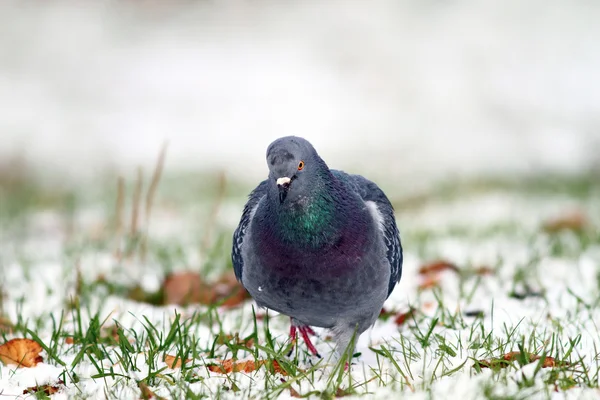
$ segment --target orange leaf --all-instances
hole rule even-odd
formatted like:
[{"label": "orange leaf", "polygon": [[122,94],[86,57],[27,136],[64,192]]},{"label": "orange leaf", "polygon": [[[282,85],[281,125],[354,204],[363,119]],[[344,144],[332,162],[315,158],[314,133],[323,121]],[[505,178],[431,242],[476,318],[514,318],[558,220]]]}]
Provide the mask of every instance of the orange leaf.
[{"label": "orange leaf", "polygon": [[401,313],[396,316],[395,320],[394,320],[397,325],[403,325],[406,321],[408,319],[413,317],[415,313],[415,309],[411,307],[410,310],[404,313]]},{"label": "orange leaf", "polygon": [[229,359],[225,360],[221,360],[216,363],[208,365],[208,369],[213,372],[227,374],[241,372],[250,373],[260,368],[261,366],[271,364],[274,373],[279,373],[283,375],[289,375],[281,367],[278,362],[274,360],[271,363],[267,360],[260,360],[254,361],[250,360],[246,361],[236,361],[233,359]]},{"label": "orange leaf", "polygon": [[422,275],[437,274],[447,270],[450,270],[455,272],[459,272],[459,268],[455,265],[449,262],[443,260],[439,260],[421,266],[419,269],[419,274]]},{"label": "orange leaf", "polygon": [[250,360],[248,361],[242,361],[236,362],[232,359],[226,359],[228,360],[219,361],[219,364],[214,364],[208,365],[208,369],[213,372],[221,373],[244,372],[248,373],[254,371],[260,367],[265,361],[259,361],[256,363]]},{"label": "orange leaf", "polygon": [[579,232],[584,230],[588,224],[588,220],[585,214],[584,215],[581,211],[575,210],[553,219],[546,222],[543,226],[544,230],[549,233],[556,233],[562,231],[574,231]]},{"label": "orange leaf", "polygon": [[272,360],[272,365],[274,373],[279,373],[282,375],[287,376],[288,374],[280,365],[276,360]]},{"label": "orange leaf", "polygon": [[188,363],[192,361],[191,359],[186,359],[185,361],[178,357],[166,354],[165,353],[163,361],[170,367],[168,368],[174,369],[181,368],[182,364],[184,364]]},{"label": "orange leaf", "polygon": [[439,287],[440,282],[440,278],[439,275],[427,275],[421,282],[418,287],[418,289],[422,290],[431,289],[437,287]]},{"label": "orange leaf", "polygon": [[12,364],[17,365],[20,367],[32,367],[43,361],[42,357],[38,354],[44,349],[36,342],[29,339],[13,339],[0,346],[0,360],[5,364]]}]

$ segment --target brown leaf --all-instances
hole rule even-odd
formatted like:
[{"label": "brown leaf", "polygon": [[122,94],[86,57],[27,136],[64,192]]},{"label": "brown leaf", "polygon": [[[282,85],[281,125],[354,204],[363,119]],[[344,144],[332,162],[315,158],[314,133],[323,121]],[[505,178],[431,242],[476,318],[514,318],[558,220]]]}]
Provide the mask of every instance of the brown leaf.
[{"label": "brown leaf", "polygon": [[141,394],[141,399],[146,400],[152,399],[155,395],[153,391],[151,390],[147,384],[139,380],[138,385],[139,390],[140,388]]},{"label": "brown leaf", "polygon": [[[500,368],[504,368],[510,365],[515,361],[521,359],[521,352],[517,351],[513,351],[505,354],[500,358],[485,360],[477,360],[474,366],[478,365],[481,368],[490,368],[495,369]],[[558,362],[552,357],[546,357],[543,362],[542,367],[545,368],[561,366],[568,365],[565,363]],[[525,353],[524,355],[526,363],[532,363],[542,358],[538,355],[530,353]]]},{"label": "brown leaf", "polygon": [[400,326],[404,324],[405,323],[407,319],[412,318],[415,314],[415,309],[411,307],[408,312],[398,314],[394,320],[396,324]]},{"label": "brown leaf", "polygon": [[[48,385],[29,387],[23,391],[23,394],[30,394],[43,393],[47,396],[54,394],[59,392],[61,388],[58,386],[53,386],[48,384]],[[56,383],[58,384],[56,385],[64,385],[64,381],[60,381]]]},{"label": "brown leaf", "polygon": [[449,262],[443,260],[439,260],[426,264],[422,265],[419,269],[419,274],[422,280],[418,287],[421,290],[431,289],[432,288],[439,287],[440,283],[441,277],[442,272],[449,270],[458,273],[460,269],[455,265]]},{"label": "brown leaf", "polygon": [[568,212],[563,215],[550,220],[543,224],[543,230],[548,233],[555,233],[563,231],[573,231],[578,232],[582,231],[587,227],[588,223],[588,219],[586,215],[582,212],[578,210],[573,210],[575,211]]},{"label": "brown leaf", "polygon": [[354,394],[349,391],[338,387],[336,391],[335,397],[337,398],[342,397],[348,396]]},{"label": "brown leaf", "polygon": [[[10,320],[6,317],[0,315],[0,333],[12,333],[14,326]],[[1,300],[0,298],[0,302],[1,304]]]},{"label": "brown leaf", "polygon": [[290,392],[290,396],[293,398],[302,398],[305,396],[303,396],[297,391],[292,387],[290,385],[288,388]]},{"label": "brown leaf", "polygon": [[0,346],[0,360],[5,364],[10,364],[17,365],[20,367],[32,367],[43,361],[42,357],[38,354],[44,349],[36,342],[29,339],[24,339],[13,339]]},{"label": "brown leaf", "polygon": [[215,282],[210,284],[205,282],[199,274],[189,271],[169,275],[166,279],[163,285],[165,304],[173,304],[184,305],[198,303],[200,304],[211,305],[219,304],[225,307],[233,307],[240,304],[250,297],[248,293],[238,281],[233,273],[227,273],[223,275]]},{"label": "brown leaf", "polygon": [[191,359],[186,359],[185,361],[178,357],[166,354],[165,353],[163,361],[170,367],[168,368],[174,369],[181,368],[182,364],[184,364],[188,363],[192,361]]},{"label": "brown leaf", "polygon": [[189,271],[171,274],[167,276],[163,284],[164,296],[164,300],[165,304],[172,304],[185,305],[195,303],[201,303],[205,304],[209,302],[211,296],[209,292],[210,290],[209,286],[205,283],[198,273]]},{"label": "brown leaf", "polygon": [[486,266],[483,266],[476,268],[474,272],[475,275],[483,276],[488,275],[492,275],[496,272],[490,267]]},{"label": "brown leaf", "polygon": [[443,260],[439,260],[421,266],[419,269],[419,274],[422,275],[438,274],[444,271],[449,270],[456,272],[459,272],[459,268],[454,264]]},{"label": "brown leaf", "polygon": [[158,400],[164,400],[164,398],[155,394],[150,388],[147,384],[142,381],[138,381],[138,388],[140,389],[141,395],[141,399],[144,400],[149,400],[155,398]]}]

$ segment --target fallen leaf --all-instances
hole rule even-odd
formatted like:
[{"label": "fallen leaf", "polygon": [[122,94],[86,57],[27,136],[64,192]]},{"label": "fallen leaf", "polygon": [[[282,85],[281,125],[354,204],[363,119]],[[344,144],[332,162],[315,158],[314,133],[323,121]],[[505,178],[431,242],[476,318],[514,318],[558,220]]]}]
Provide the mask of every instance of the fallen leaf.
[{"label": "fallen leaf", "polygon": [[294,398],[302,398],[305,396],[300,395],[298,391],[296,391],[293,387],[289,386],[288,388],[290,392],[290,396]]},{"label": "fallen leaf", "polygon": [[20,367],[32,367],[43,361],[42,357],[39,354],[43,349],[38,343],[30,339],[13,339],[0,346],[0,360],[5,364],[10,364],[17,365]]},{"label": "fallen leaf", "polygon": [[214,298],[211,304],[217,303],[221,303],[222,306],[227,307],[234,307],[242,303],[246,300],[250,298],[250,295],[237,279],[232,271],[221,276],[214,286]]},{"label": "fallen leaf", "polygon": [[138,388],[140,389],[141,395],[141,399],[143,400],[147,400],[155,398],[158,400],[164,400],[164,397],[159,396],[154,393],[147,384],[142,381],[138,381]]},{"label": "fallen leaf", "polygon": [[237,362],[232,359],[227,359],[219,362],[218,364],[212,364],[208,365],[208,369],[213,372],[221,373],[244,372],[248,373],[257,370],[265,361],[260,361],[255,362],[251,360],[247,361],[241,361]]},{"label": "fallen leaf", "polygon": [[287,376],[288,374],[280,365],[276,360],[273,360],[272,363],[273,372],[276,373],[278,373],[282,375]]},{"label": "fallen leaf", "polygon": [[184,305],[197,303],[207,305],[220,305],[226,307],[233,307],[240,304],[250,297],[248,293],[242,285],[238,282],[233,273],[225,273],[216,281],[210,284],[204,281],[200,275],[194,272],[189,271],[169,275],[165,280],[163,287],[165,304],[173,304]]},{"label": "fallen leaf", "polygon": [[439,260],[421,266],[419,269],[419,274],[424,275],[437,274],[447,270],[450,270],[455,272],[459,272],[459,268],[454,264],[443,260]]},{"label": "fallen leaf", "polygon": [[449,262],[442,260],[438,260],[421,266],[418,272],[421,277],[421,283],[417,286],[421,290],[431,289],[440,286],[441,276],[442,272],[449,270],[455,272],[459,273],[459,268],[455,265]]},{"label": "fallen leaf", "polygon": [[233,359],[228,359],[226,360],[221,360],[216,363],[210,364],[207,366],[210,371],[225,374],[241,372],[249,373],[254,371],[265,365],[270,365],[272,368],[274,373],[279,373],[283,375],[289,375],[281,367],[276,360],[271,361],[265,360],[257,360],[256,362],[251,360],[245,361],[236,361]]},{"label": "fallen leaf", "polygon": [[[500,358],[485,360],[477,360],[473,366],[478,366],[481,368],[489,368],[496,369],[508,367],[515,361],[521,359],[523,356],[526,363],[532,363],[542,358],[538,355],[530,353],[522,353],[518,351],[514,351],[505,354]],[[546,357],[543,362],[542,368],[549,368],[560,366],[569,365],[566,363],[557,362],[553,357]]]},{"label": "fallen leaf", "polygon": [[[58,386],[53,386],[48,384],[48,385],[29,387],[23,391],[23,394],[33,394],[42,393],[48,396],[59,392],[61,388]],[[58,384],[56,385],[64,385],[64,381],[60,381],[56,383]]]},{"label": "fallen leaf", "polygon": [[184,364],[188,363],[192,361],[191,359],[186,359],[185,361],[178,357],[166,354],[165,353],[163,360],[169,367],[169,368],[174,369],[181,368],[182,364]]},{"label": "fallen leaf", "polygon": [[163,285],[164,295],[164,304],[171,304],[186,305],[189,304],[198,303],[207,304],[211,296],[209,292],[210,290],[209,286],[206,284],[198,273],[189,271],[185,272],[181,272],[168,275],[165,280]]},{"label": "fallen leaf", "polygon": [[495,271],[490,267],[486,266],[483,266],[476,268],[474,272],[475,275],[483,276],[488,275],[494,275]]},{"label": "fallen leaf", "polygon": [[384,321],[386,321],[391,317],[395,316],[398,313],[394,310],[387,310],[386,308],[382,308],[378,317],[380,319]]},{"label": "fallen leaf", "polygon": [[407,319],[412,318],[415,314],[415,309],[411,307],[407,312],[402,313],[398,314],[394,320],[395,324],[399,326],[403,325],[406,321]]},{"label": "fallen leaf", "polygon": [[570,231],[581,232],[587,227],[588,223],[588,219],[586,215],[582,212],[578,210],[574,210],[576,211],[567,212],[563,215],[550,220],[543,224],[543,230],[548,233],[557,233],[563,231]]},{"label": "fallen leaf", "polygon": [[354,394],[349,391],[338,387],[336,391],[335,397],[337,398],[342,397],[348,396]]},{"label": "fallen leaf", "polygon": [[155,395],[153,391],[150,389],[148,385],[141,381],[139,381],[138,384],[138,388],[140,389],[141,393],[141,399],[146,400],[152,399]]},{"label": "fallen leaf", "polygon": [[116,325],[111,325],[107,326],[103,326],[101,332],[101,338],[110,338],[114,340],[115,342],[119,342],[120,341],[119,332],[119,327]]},{"label": "fallen leaf", "polygon": [[418,289],[421,290],[431,289],[437,287],[439,287],[440,283],[440,276],[438,275],[427,275],[420,281],[422,282],[418,285]]},{"label": "fallen leaf", "polygon": [[12,333],[14,326],[10,320],[6,317],[0,315],[0,333]]}]

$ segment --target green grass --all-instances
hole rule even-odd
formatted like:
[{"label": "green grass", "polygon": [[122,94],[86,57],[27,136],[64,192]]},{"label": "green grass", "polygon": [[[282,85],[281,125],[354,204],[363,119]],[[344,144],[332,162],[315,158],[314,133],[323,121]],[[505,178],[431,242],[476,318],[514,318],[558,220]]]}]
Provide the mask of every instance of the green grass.
[{"label": "green grass", "polygon": [[[168,398],[273,398],[294,393],[304,397],[328,399],[347,396],[390,397],[389,391],[403,393],[423,392],[430,398],[444,398],[443,383],[469,377],[475,381],[470,398],[505,399],[548,398],[557,391],[568,397],[577,389],[599,390],[600,354],[597,337],[600,333],[600,272],[587,285],[596,291],[556,282],[558,289],[548,285],[547,263],[559,261],[579,272],[580,261],[600,255],[599,209],[600,185],[593,175],[536,177],[519,180],[499,179],[446,183],[423,193],[402,195],[392,187],[389,191],[396,207],[408,261],[399,290],[407,295],[392,300],[397,313],[413,307],[417,310],[402,326],[394,326],[392,315],[380,321],[375,329],[391,329],[392,334],[371,343],[369,365],[355,360],[351,372],[344,370],[345,360],[314,359],[299,345],[288,358],[287,319],[254,309],[250,302],[240,307],[225,310],[217,305],[176,307],[164,305],[162,289],[143,281],[149,277],[159,282],[172,271],[192,269],[212,278],[230,269],[231,228],[215,217],[234,204],[240,210],[249,187],[224,181],[220,174],[164,176],[155,198],[149,226],[142,221],[137,229],[130,229],[134,212],[143,220],[145,203],[132,204],[136,183],[127,181],[120,196],[116,178],[91,187],[42,186],[29,173],[4,179],[1,199],[0,315],[11,319],[11,331],[0,329],[0,343],[14,337],[32,338],[43,346],[45,363],[57,368],[56,379],[65,382],[71,397],[88,398],[98,394],[111,398],[133,396],[144,397],[143,389]],[[480,225],[442,223],[436,228],[421,223],[417,215],[434,205],[444,207],[494,193],[515,196],[536,211],[536,203],[567,199],[588,213],[591,226],[579,231],[545,232],[540,224],[528,225],[514,219]],[[459,266],[459,272],[444,272],[439,288],[419,290],[415,267],[421,262],[448,258],[444,243],[453,242],[468,255],[451,260]],[[217,374],[208,370],[210,365],[225,359],[248,360],[266,363],[252,373]],[[34,246],[52,241],[55,233],[35,231],[40,211],[57,216],[61,239],[46,256]],[[481,263],[473,254],[489,246],[494,254],[485,257],[491,276],[477,274]],[[35,293],[17,288],[8,268],[16,268],[24,286],[36,281]],[[172,220],[184,222],[174,234],[158,235],[153,232]],[[99,210],[94,230],[81,222],[84,212],[90,209]],[[44,285],[43,273],[51,264],[61,286]],[[180,368],[171,369],[164,363],[167,354],[183,361]],[[521,312],[506,316],[505,304],[514,304]],[[511,361],[500,360],[504,354],[517,351],[522,355]],[[317,340],[321,348],[333,347],[324,334]],[[555,368],[541,368],[548,356],[556,360]],[[559,300],[569,305],[558,313],[551,308]],[[18,373],[0,365],[0,377]],[[286,375],[273,371],[274,360]],[[524,354],[540,357],[531,364]],[[509,254],[501,243],[515,245]],[[481,360],[489,360],[491,368],[482,367]],[[142,200],[149,184],[143,182]],[[97,393],[85,388],[96,384]]]}]

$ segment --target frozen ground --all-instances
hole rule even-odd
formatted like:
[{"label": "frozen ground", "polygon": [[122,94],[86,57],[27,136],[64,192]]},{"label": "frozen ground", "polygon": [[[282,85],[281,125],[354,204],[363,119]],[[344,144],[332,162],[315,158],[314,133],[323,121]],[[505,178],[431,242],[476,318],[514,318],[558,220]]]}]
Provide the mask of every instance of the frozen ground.
[{"label": "frozen ground", "polygon": [[[2,217],[7,227],[2,244],[0,285],[5,295],[2,306],[5,316],[17,326],[3,337],[35,337],[47,346],[43,363],[33,368],[0,367],[0,389],[5,396],[21,395],[26,388],[63,381],[53,398],[140,398],[139,382],[146,383],[155,394],[169,398],[198,395],[214,398],[291,398],[293,393],[328,398],[337,395],[388,398],[402,392],[402,398],[465,399],[598,398],[600,374],[600,264],[600,184],[575,178],[565,181],[554,180],[514,184],[463,185],[457,192],[434,191],[417,202],[394,196],[406,253],[403,279],[384,307],[393,315],[381,319],[361,338],[351,374],[338,374],[326,332],[320,330],[316,345],[324,359],[319,361],[299,351],[291,359],[286,357],[287,319],[270,313],[269,323],[271,338],[266,334],[264,318],[253,318],[251,301],[231,309],[201,306],[158,306],[130,300],[123,288],[139,284],[147,291],[156,291],[166,272],[191,268],[211,276],[228,267],[229,239],[242,205],[243,196],[229,195],[224,198],[215,219],[207,218],[207,209],[214,210],[214,197],[175,199],[177,192],[167,180],[150,225],[147,258],[142,263],[138,255],[120,260],[115,254],[115,239],[109,222],[114,198],[97,199],[71,211],[30,210],[19,219]],[[225,375],[206,369],[211,360],[234,358],[241,360],[276,359],[290,373],[286,377],[263,368],[258,371]],[[554,368],[540,368],[543,361],[522,365],[516,361],[503,370],[473,368],[475,361],[500,358],[513,350],[555,359]],[[419,267],[437,259],[455,263],[461,271],[447,270],[429,277],[439,284],[425,288],[427,277],[419,274]],[[554,218],[565,218],[575,212],[584,214],[584,223],[550,234],[542,227]],[[170,370],[162,360],[163,354],[181,355],[192,360],[181,368]],[[103,334],[97,323],[121,326],[119,339]],[[255,337],[256,343],[248,349],[227,336],[238,333],[240,338]],[[415,313],[399,326],[394,318],[414,307]],[[207,229],[214,232],[209,248],[201,250]]]}]

